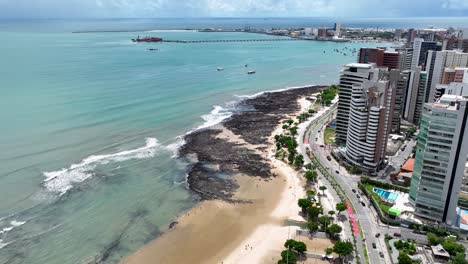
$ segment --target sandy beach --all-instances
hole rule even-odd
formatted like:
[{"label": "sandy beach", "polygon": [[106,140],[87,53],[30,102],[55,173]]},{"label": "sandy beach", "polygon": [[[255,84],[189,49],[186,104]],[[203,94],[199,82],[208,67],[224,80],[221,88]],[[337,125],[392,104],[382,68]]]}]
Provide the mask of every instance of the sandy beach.
[{"label": "sandy beach", "polygon": [[[228,201],[219,199],[202,201],[199,205],[179,218],[176,227],[170,230],[132,255],[123,260],[123,264],[173,263],[276,263],[279,258],[285,240],[294,236],[297,227],[286,225],[287,220],[304,220],[299,215],[300,209],[297,204],[297,200],[305,195],[303,178],[298,176],[298,172],[294,170],[288,165],[275,159],[274,141],[273,136],[281,132],[281,125],[279,121],[269,134],[269,138],[258,144],[250,144],[248,139],[221,125],[213,127],[217,132],[213,138],[230,143],[259,155],[267,162],[271,169],[271,173],[275,177],[255,177],[241,173],[236,174],[233,178],[238,187]],[[291,115],[283,115],[281,120],[297,114],[309,106],[306,101],[298,99],[303,97],[299,95],[296,99],[297,105]],[[214,166],[216,171],[223,166]]]}]

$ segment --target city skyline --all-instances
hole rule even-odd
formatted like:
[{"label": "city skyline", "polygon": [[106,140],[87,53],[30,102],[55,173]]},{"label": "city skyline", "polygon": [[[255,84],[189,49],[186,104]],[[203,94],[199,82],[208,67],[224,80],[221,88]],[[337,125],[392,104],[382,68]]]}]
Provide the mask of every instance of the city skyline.
[{"label": "city skyline", "polygon": [[260,0],[256,1],[250,0],[231,1],[225,0],[204,0],[200,1],[190,0],[146,0],[142,1],[132,0],[87,0],[81,1],[73,0],[65,2],[56,0],[43,0],[32,2],[25,0],[0,0],[0,17],[7,18],[115,18],[152,17],[369,17],[369,13],[373,17],[425,17],[464,16],[468,15],[468,1],[462,0],[445,0],[429,1],[417,0],[409,2],[401,0],[395,1],[382,1],[360,0],[351,2],[343,0]]}]

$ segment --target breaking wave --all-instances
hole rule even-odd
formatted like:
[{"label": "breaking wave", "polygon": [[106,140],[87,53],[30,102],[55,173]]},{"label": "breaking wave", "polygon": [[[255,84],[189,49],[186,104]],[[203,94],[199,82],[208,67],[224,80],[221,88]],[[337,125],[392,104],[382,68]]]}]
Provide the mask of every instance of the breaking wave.
[{"label": "breaking wave", "polygon": [[158,142],[156,138],[147,138],[145,146],[138,148],[119,152],[111,154],[96,155],[92,155],[84,159],[79,163],[73,164],[68,168],[64,168],[60,170],[43,173],[46,178],[43,182],[43,186],[47,191],[63,195],[69,190],[73,188],[74,184],[83,182],[94,175],[93,171],[97,165],[107,164],[113,162],[119,162],[134,159],[143,159],[152,157],[155,155],[157,146],[159,146]]}]

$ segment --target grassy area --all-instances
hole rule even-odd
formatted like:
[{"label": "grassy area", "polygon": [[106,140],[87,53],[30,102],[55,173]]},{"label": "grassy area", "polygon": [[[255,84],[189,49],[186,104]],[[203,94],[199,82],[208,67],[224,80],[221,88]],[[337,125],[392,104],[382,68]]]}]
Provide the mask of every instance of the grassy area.
[{"label": "grassy area", "polygon": [[367,190],[372,196],[377,203],[378,203],[380,208],[381,208],[382,212],[387,213],[388,215],[388,211],[391,207],[381,202],[379,198],[379,195],[373,191],[374,186],[373,186],[369,184],[364,184],[364,185]]},{"label": "grassy area", "polygon": [[335,128],[331,127],[326,127],[324,131],[324,140],[325,144],[330,144],[334,145],[335,143]]}]

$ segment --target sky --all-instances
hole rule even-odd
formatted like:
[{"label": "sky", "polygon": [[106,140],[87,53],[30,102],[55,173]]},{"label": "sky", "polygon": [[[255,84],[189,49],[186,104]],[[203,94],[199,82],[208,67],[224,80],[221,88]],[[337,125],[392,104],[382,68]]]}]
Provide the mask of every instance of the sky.
[{"label": "sky", "polygon": [[122,18],[143,17],[147,18],[168,17],[311,17],[434,17],[468,16],[468,0],[0,0],[0,18]]}]

